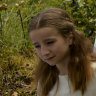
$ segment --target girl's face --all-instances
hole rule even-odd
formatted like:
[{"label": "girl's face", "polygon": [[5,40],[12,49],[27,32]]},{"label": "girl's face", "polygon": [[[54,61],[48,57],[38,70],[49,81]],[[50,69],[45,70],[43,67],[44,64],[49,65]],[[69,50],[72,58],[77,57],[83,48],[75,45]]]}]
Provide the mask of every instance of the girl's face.
[{"label": "girl's face", "polygon": [[29,36],[32,41],[32,42],[35,47],[36,51],[38,55],[43,61],[48,63],[49,65],[53,66],[59,63],[64,61],[65,59],[69,54],[69,46],[71,43],[70,37],[69,39],[68,37],[66,38],[62,37],[58,32],[56,29],[47,27],[46,28],[36,29],[38,30],[33,30],[33,31],[29,33]]}]

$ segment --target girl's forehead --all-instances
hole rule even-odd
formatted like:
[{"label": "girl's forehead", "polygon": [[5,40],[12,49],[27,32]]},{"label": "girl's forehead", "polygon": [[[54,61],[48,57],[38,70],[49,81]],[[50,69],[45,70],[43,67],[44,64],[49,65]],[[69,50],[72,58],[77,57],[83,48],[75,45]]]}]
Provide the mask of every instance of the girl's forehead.
[{"label": "girl's forehead", "polygon": [[32,39],[34,39],[39,38],[37,39],[41,38],[43,39],[43,38],[55,36],[59,36],[60,35],[58,31],[54,28],[50,28],[46,27],[48,28],[43,28],[34,30],[29,33],[29,34],[31,38]]}]

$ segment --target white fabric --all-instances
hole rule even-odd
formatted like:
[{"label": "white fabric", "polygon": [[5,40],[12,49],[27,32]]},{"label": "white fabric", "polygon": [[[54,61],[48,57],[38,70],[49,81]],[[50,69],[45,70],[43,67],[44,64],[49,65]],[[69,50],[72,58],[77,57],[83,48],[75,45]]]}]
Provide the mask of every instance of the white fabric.
[{"label": "white fabric", "polygon": [[96,37],[95,40],[94,47],[94,51],[96,54]]},{"label": "white fabric", "polygon": [[[58,91],[56,95],[57,96],[69,96],[70,94],[69,95],[70,91],[69,88],[70,90],[68,83],[68,76],[67,75],[63,76],[64,75],[59,75],[59,86]],[[57,83],[56,83],[52,90],[49,92],[48,96],[54,96],[57,88]]]},{"label": "white fabric", "polygon": [[[69,80],[68,81],[68,76],[66,75],[59,75],[59,82],[58,91],[57,88],[57,82],[47,96],[82,96],[81,91],[79,90],[74,93],[72,91],[72,86]],[[87,90],[84,95],[85,96],[96,96],[96,63],[92,63],[92,66],[94,70],[94,74],[95,72],[93,80],[89,83]],[[38,89],[40,89],[40,86],[38,82]],[[40,94],[36,95],[39,96],[40,96]],[[57,94],[56,92],[57,89]]]},{"label": "white fabric", "polygon": [[[56,92],[57,87],[57,82],[51,91],[49,92],[48,96],[78,96],[82,96],[81,91],[78,90],[78,91],[74,93],[72,92],[72,88],[71,84],[68,79],[68,76],[67,75],[63,76],[65,75],[59,75],[59,87],[57,93]],[[96,96],[96,73],[94,70],[95,75],[94,73],[94,78],[93,79],[89,84],[87,90],[84,95],[85,96]],[[93,63],[92,67],[93,67],[95,71],[96,68],[96,63]],[[56,95],[54,94],[56,93]],[[94,65],[95,65],[95,66],[94,67]]]},{"label": "white fabric", "polygon": [[[59,87],[57,93],[56,92],[57,87],[57,82],[51,91],[49,92],[48,96],[78,96],[82,96],[80,91],[78,91],[74,93],[72,91],[71,83],[69,82],[68,77],[67,75],[63,76],[65,75],[59,75]],[[54,94],[56,93],[56,95]]]}]

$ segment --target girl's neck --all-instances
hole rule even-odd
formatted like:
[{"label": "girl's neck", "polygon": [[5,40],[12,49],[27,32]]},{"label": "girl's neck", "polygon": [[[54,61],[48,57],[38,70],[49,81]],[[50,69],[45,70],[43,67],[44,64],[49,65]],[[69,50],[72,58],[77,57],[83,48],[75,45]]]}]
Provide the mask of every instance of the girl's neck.
[{"label": "girl's neck", "polygon": [[67,57],[64,61],[58,64],[56,64],[56,66],[59,71],[59,75],[68,75],[68,66],[70,58],[71,57]]}]

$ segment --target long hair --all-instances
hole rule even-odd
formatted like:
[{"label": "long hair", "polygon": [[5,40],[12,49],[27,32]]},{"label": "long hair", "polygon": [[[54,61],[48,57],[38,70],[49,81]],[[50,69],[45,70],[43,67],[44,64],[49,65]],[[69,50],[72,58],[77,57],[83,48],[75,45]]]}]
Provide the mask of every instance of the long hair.
[{"label": "long hair", "polygon": [[[89,40],[82,34],[80,34],[80,32],[76,30],[73,22],[69,16],[64,10],[57,8],[50,8],[42,12],[32,19],[32,20],[29,26],[29,32],[32,32],[30,31],[38,29],[42,28],[47,27],[55,28],[63,37],[68,36],[72,31],[73,37],[73,42],[71,46],[70,44],[70,57],[71,55],[70,63],[68,65],[68,73],[69,79],[71,82],[73,87],[73,91],[81,90],[82,94],[85,92],[89,81],[92,79],[93,75],[93,69],[91,67],[91,63],[92,55],[94,58],[93,50],[93,46]],[[45,62],[41,60],[40,61],[37,67],[36,75],[37,81],[39,81],[41,88],[41,96],[47,96],[49,92],[53,87],[56,82],[58,81],[58,77],[59,73],[56,67],[54,65],[53,67],[49,65]]]}]

